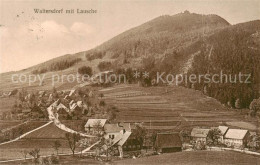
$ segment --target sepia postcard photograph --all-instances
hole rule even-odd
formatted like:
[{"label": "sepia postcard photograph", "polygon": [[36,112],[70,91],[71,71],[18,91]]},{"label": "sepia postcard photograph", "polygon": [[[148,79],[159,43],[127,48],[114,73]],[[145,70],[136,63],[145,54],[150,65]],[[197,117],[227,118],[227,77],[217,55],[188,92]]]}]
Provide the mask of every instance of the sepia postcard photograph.
[{"label": "sepia postcard photograph", "polygon": [[216,165],[260,165],[260,0],[254,0],[0,0],[0,165],[95,165]]}]

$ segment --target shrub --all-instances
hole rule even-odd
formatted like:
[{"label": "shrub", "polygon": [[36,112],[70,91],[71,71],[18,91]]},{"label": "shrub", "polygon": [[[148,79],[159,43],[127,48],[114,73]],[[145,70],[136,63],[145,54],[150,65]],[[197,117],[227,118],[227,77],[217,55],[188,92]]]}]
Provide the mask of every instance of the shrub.
[{"label": "shrub", "polygon": [[79,68],[78,69],[78,73],[81,74],[85,74],[91,76],[92,76],[93,72],[92,74],[92,68],[88,66],[83,66]]},{"label": "shrub", "polygon": [[101,106],[105,106],[106,105],[105,101],[101,100],[99,104]]},{"label": "shrub", "polygon": [[112,64],[111,62],[103,61],[99,63],[98,66],[99,70],[102,71],[109,70],[111,68]]}]

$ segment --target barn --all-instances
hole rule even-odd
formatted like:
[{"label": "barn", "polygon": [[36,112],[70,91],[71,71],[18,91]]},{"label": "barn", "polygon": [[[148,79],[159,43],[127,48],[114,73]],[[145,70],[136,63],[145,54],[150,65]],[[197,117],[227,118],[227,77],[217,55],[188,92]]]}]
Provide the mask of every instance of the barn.
[{"label": "barn", "polygon": [[157,133],[155,144],[155,146],[157,150],[157,152],[165,153],[176,152],[182,151],[182,142],[180,138],[179,133]]}]

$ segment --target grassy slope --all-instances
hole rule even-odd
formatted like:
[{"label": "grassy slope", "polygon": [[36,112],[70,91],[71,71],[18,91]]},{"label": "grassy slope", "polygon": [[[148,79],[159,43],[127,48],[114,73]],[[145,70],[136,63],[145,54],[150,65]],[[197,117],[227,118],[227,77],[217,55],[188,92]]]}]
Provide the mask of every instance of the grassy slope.
[{"label": "grassy slope", "polygon": [[[11,74],[30,74],[34,70],[40,68],[47,68],[53,63],[68,59],[81,58],[82,61],[71,67],[62,71],[50,72],[46,74],[46,83],[42,86],[38,86],[39,81],[28,88],[31,90],[40,90],[52,88],[50,80],[52,74],[65,74],[76,73],[78,67],[84,65],[91,66],[96,73],[98,71],[97,66],[100,61],[106,60],[111,61],[115,60],[120,61],[125,57],[123,53],[132,54],[131,51],[135,48],[136,50],[135,57],[129,57],[133,59],[130,66],[134,65],[134,61],[137,60],[139,64],[146,51],[149,53],[157,52],[157,54],[152,54],[161,57],[167,48],[171,51],[177,47],[184,48],[192,44],[196,40],[190,41],[190,35],[197,34],[195,37],[197,41],[202,34],[201,32],[204,27],[207,27],[207,35],[211,34],[215,31],[230,25],[227,21],[220,17],[215,15],[184,14],[178,14],[173,16],[162,16],[147,22],[137,27],[131,29],[115,37],[94,49],[88,51],[65,55],[17,72],[11,72],[0,74],[0,90],[5,91],[9,91],[15,88],[28,87],[28,83],[21,84],[11,83]],[[92,51],[101,51],[106,53],[102,59],[97,59],[90,61],[86,60],[85,54],[92,55]],[[111,59],[111,57],[117,54],[120,55],[115,59]],[[57,88],[63,84],[57,84]]]},{"label": "grassy slope", "polygon": [[65,132],[58,128],[53,124],[51,124],[34,132],[15,142],[3,145],[0,146],[0,156],[1,160],[22,158],[22,156],[21,151],[26,150],[30,151],[31,150],[35,148],[39,148],[41,150],[40,153],[42,155],[47,155],[55,153],[54,148],[53,150],[52,146],[55,140],[59,140],[61,143],[60,153],[71,153],[70,149],[69,148],[67,140],[65,138]]}]

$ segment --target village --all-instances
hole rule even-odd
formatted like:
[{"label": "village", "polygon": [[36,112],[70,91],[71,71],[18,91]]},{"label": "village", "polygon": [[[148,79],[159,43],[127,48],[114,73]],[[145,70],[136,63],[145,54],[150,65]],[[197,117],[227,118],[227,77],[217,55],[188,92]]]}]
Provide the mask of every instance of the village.
[{"label": "village", "polygon": [[[79,149],[76,148],[82,148],[81,153],[86,156],[93,156],[100,161],[108,161],[126,158],[130,158],[137,159],[137,158],[167,153],[190,151],[232,150],[243,152],[250,152],[258,156],[259,146],[259,135],[254,131],[225,125],[205,126],[195,126],[188,129],[175,129],[180,124],[168,125],[174,129],[152,129],[143,122],[130,122],[119,120],[117,116],[121,108],[110,104],[109,99],[120,99],[138,97],[150,97],[151,93],[146,91],[140,92],[122,92],[112,95],[103,93],[117,87],[101,88],[103,87],[88,87],[78,87],[71,90],[66,90],[58,91],[55,87],[50,91],[28,92],[23,89],[19,91],[14,90],[2,96],[4,98],[16,97],[17,99],[12,109],[9,113],[2,113],[0,117],[2,121],[8,120],[21,121],[25,123],[40,121],[45,122],[49,121],[56,127],[66,132],[65,137],[70,145],[70,140],[75,140],[76,142],[71,150],[73,154]],[[27,136],[22,135],[27,132],[33,132],[37,133],[37,125],[22,124],[20,125],[1,130],[0,137],[1,143],[5,144]],[[119,86],[118,90],[126,87]]]}]

